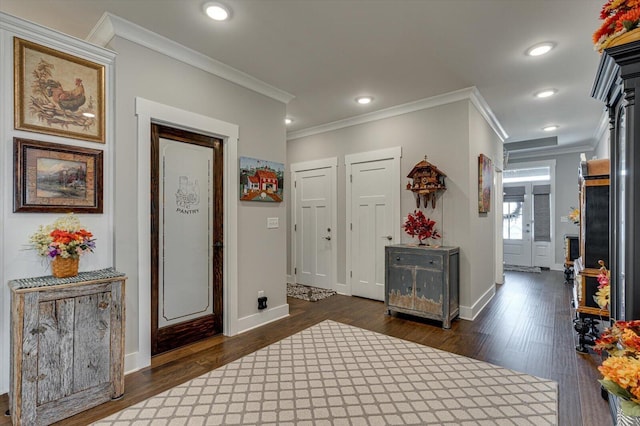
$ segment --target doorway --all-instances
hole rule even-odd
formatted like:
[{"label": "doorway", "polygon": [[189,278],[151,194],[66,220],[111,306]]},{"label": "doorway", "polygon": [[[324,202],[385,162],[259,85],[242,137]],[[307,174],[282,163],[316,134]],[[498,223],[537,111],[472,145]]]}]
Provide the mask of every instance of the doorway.
[{"label": "doorway", "polygon": [[350,284],[352,295],[384,301],[385,265],[385,246],[400,241],[400,163],[401,151],[399,147],[391,149],[354,154],[345,156],[347,185],[347,279]]},{"label": "doorway", "polygon": [[552,267],[555,256],[554,241],[555,242],[553,189],[555,185],[555,160],[517,164],[503,172],[503,258],[506,265],[530,267]]},{"label": "doorway", "polygon": [[153,123],[151,127],[151,345],[151,354],[156,355],[222,332],[223,298],[222,292],[223,262],[223,192],[222,188],[223,166],[222,140],[217,138]]},{"label": "doorway", "polygon": [[292,231],[294,276],[296,283],[327,289],[335,289],[336,285],[335,272],[337,268],[337,242],[336,179],[337,157],[291,164],[291,174],[293,185],[293,227]]}]

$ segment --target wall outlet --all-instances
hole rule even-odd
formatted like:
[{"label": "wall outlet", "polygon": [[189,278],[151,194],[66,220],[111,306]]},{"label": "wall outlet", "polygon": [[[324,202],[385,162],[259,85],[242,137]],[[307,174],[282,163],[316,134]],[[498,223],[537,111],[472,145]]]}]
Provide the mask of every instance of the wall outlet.
[{"label": "wall outlet", "polygon": [[561,222],[566,223],[570,222],[569,221],[569,220],[568,216],[561,216],[560,218]]},{"label": "wall outlet", "polygon": [[262,310],[267,308],[267,297],[262,296],[264,297],[258,297],[258,310]]},{"label": "wall outlet", "polygon": [[267,218],[267,228],[270,229],[274,229],[279,228],[279,218],[277,217],[269,217],[271,218]]}]

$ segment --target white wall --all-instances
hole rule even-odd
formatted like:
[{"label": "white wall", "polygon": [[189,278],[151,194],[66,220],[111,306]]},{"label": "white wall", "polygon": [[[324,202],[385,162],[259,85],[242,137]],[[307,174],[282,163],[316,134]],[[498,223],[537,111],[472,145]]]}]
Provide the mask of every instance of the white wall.
[{"label": "white wall", "polygon": [[[437,222],[436,228],[442,231],[443,244],[461,246],[460,277],[460,304],[466,307],[465,314],[471,316],[484,305],[478,303],[486,293],[490,293],[495,283],[494,277],[493,238],[495,230],[494,207],[489,215],[480,218],[477,212],[477,198],[478,154],[482,152],[495,160],[502,158],[502,145],[498,137],[478,112],[475,106],[467,99],[334,130],[290,140],[287,145],[287,164],[321,158],[338,157],[338,164],[344,164],[344,155],[402,146],[401,172],[403,189],[407,181],[406,176],[424,156],[447,175],[446,182],[447,189],[439,199],[435,210],[428,208],[423,211]],[[346,284],[346,238],[345,167],[338,167],[338,283]],[[402,189],[401,194],[401,217],[413,211],[416,205],[413,193]],[[411,238],[402,232],[402,242],[411,242]],[[474,242],[474,238],[486,239],[486,244]],[[291,272],[293,268],[289,261],[288,267]]]},{"label": "white wall", "polygon": [[[132,360],[138,349],[138,329],[141,321],[151,321],[138,312],[138,231],[138,198],[148,198],[148,193],[138,193],[136,181],[138,164],[137,141],[137,127],[134,99],[139,97],[237,125],[239,129],[238,155],[285,163],[285,102],[242,86],[242,81],[253,87],[260,87],[261,83],[243,74],[240,85],[196,67],[155,50],[116,36],[109,47],[117,53],[114,92],[108,97],[115,101],[115,113],[108,117],[108,141],[106,145],[76,141],[63,141],[69,144],[105,149],[105,215],[82,215],[81,220],[97,237],[98,251],[81,260],[81,271],[113,266],[127,274],[125,354]],[[229,284],[237,286],[238,299],[236,309],[239,332],[289,313],[286,302],[285,219],[287,199],[282,203],[241,202],[232,197],[237,206],[238,241],[227,241],[240,255],[237,282]],[[0,153],[0,167],[3,183],[0,187],[0,229],[2,236],[0,247],[0,279],[4,284],[10,279],[49,274],[35,253],[20,250],[39,224],[49,223],[60,215],[12,214],[12,136],[21,136],[36,139],[44,139],[38,134],[13,131],[12,78],[2,78],[0,92],[0,134],[2,138]],[[0,293],[0,394],[8,390],[9,302],[7,286],[2,284]],[[44,29],[47,34],[39,39],[33,25],[21,35],[41,43],[57,43],[56,48],[62,49],[78,47],[77,53],[92,51],[103,52],[107,51]],[[12,75],[12,33],[5,29],[6,15],[1,15],[0,50],[2,76]],[[263,289],[268,299],[269,310],[261,312],[257,311],[257,293]],[[280,229],[266,229],[266,217],[280,217]],[[60,138],[45,136],[46,141],[59,142]],[[181,49],[179,57],[188,57],[186,49]],[[199,64],[206,63],[206,59],[197,57]],[[279,92],[274,88],[267,88],[266,92]],[[140,367],[128,364],[129,369]]]},{"label": "white wall", "polygon": [[112,110],[107,108],[106,144],[101,144],[30,132],[13,130],[13,37],[16,36],[105,65],[108,98],[112,96],[112,67],[113,53],[95,46],[90,46],[78,40],[4,14],[0,13],[0,73],[3,77],[0,84],[0,169],[2,185],[0,185],[0,283],[0,394],[7,392],[9,385],[9,319],[10,293],[6,284],[9,280],[30,277],[50,275],[50,269],[47,261],[29,249],[28,238],[41,225],[47,225],[64,214],[58,213],[13,213],[13,137],[103,150],[104,159],[103,188],[104,214],[77,214],[82,224],[95,235],[97,248],[94,253],[83,256],[80,261],[80,271],[94,270],[113,266],[113,139]]}]

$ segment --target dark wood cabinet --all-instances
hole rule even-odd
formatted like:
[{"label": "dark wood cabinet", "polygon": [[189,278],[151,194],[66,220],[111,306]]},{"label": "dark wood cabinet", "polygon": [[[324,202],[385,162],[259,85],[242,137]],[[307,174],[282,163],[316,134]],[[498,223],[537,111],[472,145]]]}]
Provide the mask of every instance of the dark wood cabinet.
[{"label": "dark wood cabinet", "polygon": [[583,314],[591,314],[604,317],[609,317],[609,309],[601,309],[594,300],[594,296],[598,289],[597,275],[599,274],[600,260],[609,266],[609,201],[610,191],[609,168],[609,159],[585,161],[581,163],[579,173],[580,186],[579,191],[580,225],[580,259],[574,265],[578,299],[577,312]]},{"label": "dark wood cabinet", "polygon": [[385,247],[385,265],[386,269],[385,286],[385,302],[388,312],[395,311],[432,319],[443,321],[443,328],[450,328],[451,321],[459,315],[459,249],[455,247],[435,247],[400,244]]},{"label": "dark wood cabinet", "polygon": [[636,145],[640,143],[640,108],[636,108],[636,100],[640,95],[640,40],[607,49],[602,54],[591,95],[605,104],[608,110],[610,135],[611,187],[610,197],[609,248],[609,268],[611,272],[611,318],[618,320],[640,319],[640,291],[636,288],[640,282],[640,263],[637,258],[640,251],[640,224],[636,225],[635,221],[640,219],[640,150]]}]

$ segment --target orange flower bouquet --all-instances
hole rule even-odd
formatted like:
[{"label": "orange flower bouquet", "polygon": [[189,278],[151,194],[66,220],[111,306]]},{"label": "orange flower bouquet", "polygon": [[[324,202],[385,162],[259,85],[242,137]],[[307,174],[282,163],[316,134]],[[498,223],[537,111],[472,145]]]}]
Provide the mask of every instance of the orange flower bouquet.
[{"label": "orange flower bouquet", "polygon": [[594,48],[599,52],[610,46],[615,39],[635,29],[640,27],[640,0],[609,0],[603,6],[600,15],[600,19],[604,21],[600,28],[593,34],[593,38]]},{"label": "orange flower bouquet", "polygon": [[605,378],[598,380],[608,392],[620,397],[622,413],[628,416],[640,416],[640,320],[633,321],[618,321],[612,326],[604,331],[596,343],[594,350],[599,353],[606,351],[609,355],[598,368]]}]

